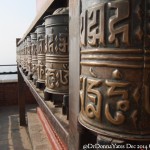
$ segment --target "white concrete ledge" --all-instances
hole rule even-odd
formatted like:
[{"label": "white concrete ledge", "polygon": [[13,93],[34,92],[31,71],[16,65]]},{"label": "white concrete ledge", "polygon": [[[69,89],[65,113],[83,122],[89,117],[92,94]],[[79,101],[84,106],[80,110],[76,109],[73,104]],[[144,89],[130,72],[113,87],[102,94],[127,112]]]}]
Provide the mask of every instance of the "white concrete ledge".
[{"label": "white concrete ledge", "polygon": [[9,65],[11,66],[0,66],[0,73],[5,73],[3,72],[8,73],[11,72],[9,73],[17,72],[17,66],[13,66]]},{"label": "white concrete ledge", "polygon": [[11,83],[18,82],[18,78],[17,74],[7,74],[5,75],[0,75],[0,83]]}]

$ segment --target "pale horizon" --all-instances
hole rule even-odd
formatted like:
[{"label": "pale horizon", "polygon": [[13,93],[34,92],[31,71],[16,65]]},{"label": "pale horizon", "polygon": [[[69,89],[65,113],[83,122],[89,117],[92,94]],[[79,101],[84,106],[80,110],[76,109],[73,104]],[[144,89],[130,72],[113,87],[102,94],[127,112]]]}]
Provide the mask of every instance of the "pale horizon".
[{"label": "pale horizon", "polygon": [[0,7],[0,16],[1,20],[0,27],[0,65],[12,64],[16,64],[16,38],[21,38],[27,30],[36,15],[36,0],[15,0],[11,1],[9,0],[5,0],[1,2]]}]

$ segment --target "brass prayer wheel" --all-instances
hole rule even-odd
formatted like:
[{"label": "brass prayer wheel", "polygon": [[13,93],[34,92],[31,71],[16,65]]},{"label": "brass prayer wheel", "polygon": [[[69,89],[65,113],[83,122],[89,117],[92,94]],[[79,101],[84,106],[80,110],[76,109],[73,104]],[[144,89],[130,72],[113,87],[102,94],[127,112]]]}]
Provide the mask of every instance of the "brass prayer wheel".
[{"label": "brass prayer wheel", "polygon": [[33,32],[35,33],[30,33],[31,39],[31,45],[32,59],[32,71],[33,75],[32,78],[34,83],[36,83],[37,79],[37,66],[38,62],[37,55],[37,33]]},{"label": "brass prayer wheel", "polygon": [[24,58],[25,54],[24,47],[24,40],[21,44],[21,66],[23,70],[24,64]]},{"label": "brass prayer wheel", "polygon": [[37,72],[38,77],[37,82],[38,87],[40,86],[44,86],[45,84],[45,27],[44,25],[40,25],[36,27],[37,35],[37,57],[38,61]]},{"label": "brass prayer wheel", "polygon": [[150,27],[149,25],[150,17],[149,13],[150,9],[150,2],[141,0],[117,0],[119,1],[109,0],[105,1],[99,0],[82,0],[81,3],[80,28],[81,58],[80,65],[81,69],[80,80],[80,97],[81,109],[79,117],[79,121],[81,125],[99,135],[103,135],[107,137],[115,138],[123,140],[138,141],[150,141]]},{"label": "brass prayer wheel", "polygon": [[19,64],[22,68],[23,64],[22,66],[23,62],[23,51],[24,53],[23,48],[23,41],[19,46],[18,52],[19,54]]},{"label": "brass prayer wheel", "polygon": [[20,67],[21,65],[21,61],[22,49],[22,42],[19,46],[18,44],[17,51],[17,62],[19,65]]},{"label": "brass prayer wheel", "polygon": [[46,62],[46,78],[45,82],[46,86],[45,90],[47,93],[60,94],[66,94],[68,93],[69,75],[69,69],[68,71],[69,65],[69,58],[68,39],[68,20],[69,22],[68,9],[66,8],[59,8],[51,15],[45,17],[45,28],[46,32],[45,39]]},{"label": "brass prayer wheel", "polygon": [[24,68],[25,64],[24,66],[25,62],[24,64],[25,58],[25,40],[24,40],[21,45],[21,52],[22,50],[21,57],[21,64],[23,70]]},{"label": "brass prayer wheel", "polygon": [[31,44],[31,37],[29,36],[27,36],[27,66],[28,70],[27,68],[28,72],[28,78],[31,79],[32,75],[32,57]]},{"label": "brass prayer wheel", "polygon": [[23,61],[23,69],[26,75],[28,70],[27,65],[28,60],[27,57],[27,39],[24,40],[24,45],[23,50],[24,48]]},{"label": "brass prayer wheel", "polygon": [[22,49],[22,43],[19,45],[18,45],[16,54],[17,60],[18,65],[21,66],[21,61]]}]

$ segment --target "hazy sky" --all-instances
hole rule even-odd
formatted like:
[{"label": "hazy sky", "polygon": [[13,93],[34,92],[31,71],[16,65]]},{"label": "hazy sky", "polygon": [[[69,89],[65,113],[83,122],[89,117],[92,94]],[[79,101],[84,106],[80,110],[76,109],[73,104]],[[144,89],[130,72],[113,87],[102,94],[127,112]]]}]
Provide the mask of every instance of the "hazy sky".
[{"label": "hazy sky", "polygon": [[36,15],[36,0],[4,0],[0,2],[0,65],[5,64],[15,64],[16,62],[16,38],[21,38],[26,31]]}]

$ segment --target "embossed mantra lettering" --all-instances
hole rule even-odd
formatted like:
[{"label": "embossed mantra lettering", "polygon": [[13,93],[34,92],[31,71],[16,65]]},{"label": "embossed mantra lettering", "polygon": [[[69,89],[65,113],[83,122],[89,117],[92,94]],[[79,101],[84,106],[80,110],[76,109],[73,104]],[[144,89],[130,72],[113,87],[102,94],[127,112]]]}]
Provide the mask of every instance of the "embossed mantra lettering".
[{"label": "embossed mantra lettering", "polygon": [[[128,91],[124,89],[124,88],[128,86],[130,84],[127,82],[123,82],[121,81],[119,82],[106,80],[105,82],[106,84],[109,88],[108,87],[107,93],[108,97],[116,96],[120,95],[122,96],[122,100],[121,98],[117,103],[117,110],[115,115],[114,118],[112,116],[110,112],[109,105],[108,103],[106,104],[105,109],[105,115],[108,120],[113,124],[118,125],[123,123],[125,119],[125,117],[123,113],[124,112],[126,112],[129,108]],[[122,77],[121,73],[117,70],[116,69],[113,73],[113,78],[119,80],[122,78]]]},{"label": "embossed mantra lettering", "polygon": [[[128,35],[129,25],[127,24],[120,26],[122,27],[116,27],[115,29],[115,25],[122,20],[128,18],[129,14],[129,6],[128,1],[113,1],[109,3],[108,4],[109,8],[115,8],[116,10],[115,14],[116,13],[114,16],[110,17],[109,22],[109,32],[110,30],[109,42],[111,43],[115,41],[116,41],[117,44],[117,41],[115,40],[119,40],[116,37],[117,34],[122,33],[122,42],[128,44],[129,42]],[[123,10],[125,11],[122,11]]]},{"label": "embossed mantra lettering", "polygon": [[102,82],[100,81],[102,80],[99,80],[92,78],[87,79],[86,77],[80,77],[80,81],[83,83],[82,86],[82,90],[80,92],[81,106],[81,110],[84,111],[84,105],[85,89],[85,84],[89,85],[88,86],[87,91],[87,97],[88,97],[90,101],[91,102],[86,105],[85,110],[86,113],[89,118],[93,118],[95,117],[100,120],[101,120],[101,111],[100,107],[101,109],[102,100],[102,96],[99,90],[97,89],[96,88],[100,86]]},{"label": "embossed mantra lettering", "polygon": [[[121,42],[127,45],[129,45],[129,25],[128,21],[127,23],[120,24],[121,21],[123,21],[129,17],[129,1],[127,0],[117,0],[119,1],[114,1],[107,3],[103,3],[97,4],[93,6],[81,13],[80,21],[81,23],[80,30],[81,34],[80,35],[81,43],[82,45],[86,45],[88,44],[92,46],[98,46],[99,44],[105,46],[105,40],[106,38],[104,33],[108,23],[108,28],[109,32],[108,41],[110,43],[114,43],[116,47],[119,47],[119,42]],[[107,21],[105,14],[106,8],[110,10],[115,10],[115,14],[113,14],[109,19],[107,24],[106,19]],[[118,35],[122,37],[123,38],[118,39]]]},{"label": "embossed mantra lettering", "polygon": [[[129,97],[129,91],[131,94],[131,91],[127,89],[131,84],[132,83],[123,80],[123,74],[117,69],[112,72],[112,79],[107,79],[103,80],[103,79],[96,78],[95,79],[96,75],[91,67],[90,72],[92,76],[93,77],[90,77],[83,75],[80,76],[81,89],[80,90],[81,111],[84,114],[89,118],[92,119],[97,119],[101,124],[102,120],[102,116],[103,112],[102,104],[103,104],[105,117],[110,123],[116,125],[120,125],[124,123],[127,118],[132,121],[133,124],[136,128],[137,116],[137,109],[138,101],[140,97],[139,92],[139,88],[134,89],[132,97],[130,93],[130,99]],[[131,109],[131,103],[135,103],[135,107]],[[111,106],[115,104],[115,109]],[[112,109],[114,109],[114,113],[112,113]],[[107,89],[104,92],[103,89]],[[126,115],[127,113],[128,111],[128,116]],[[107,98],[108,99],[110,100],[108,102]]]}]

